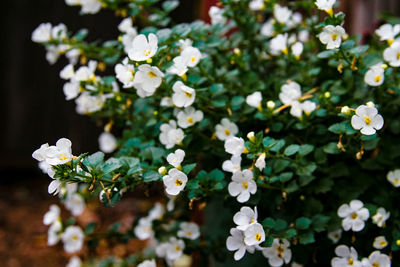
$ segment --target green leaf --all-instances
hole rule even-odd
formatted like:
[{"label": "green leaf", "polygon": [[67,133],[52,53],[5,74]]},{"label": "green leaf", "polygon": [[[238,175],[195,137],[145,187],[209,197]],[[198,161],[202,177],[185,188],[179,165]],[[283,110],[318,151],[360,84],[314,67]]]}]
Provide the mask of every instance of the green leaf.
[{"label": "green leaf", "polygon": [[263,220],[262,224],[264,227],[271,228],[271,229],[274,228],[275,224],[275,220],[271,218],[267,218]]},{"label": "green leaf", "polygon": [[241,96],[234,96],[231,100],[231,105],[233,110],[235,110],[239,109],[244,102],[245,100],[245,98]]},{"label": "green leaf", "polygon": [[303,144],[305,145],[301,145],[298,153],[299,155],[304,156],[310,153],[314,150],[314,146],[309,144]]},{"label": "green leaf", "polygon": [[90,155],[83,160],[83,164],[90,167],[94,167],[101,163],[103,161],[104,157],[104,153],[102,152],[97,152],[91,155]]},{"label": "green leaf", "polygon": [[88,30],[86,29],[82,29],[80,30],[76,33],[74,37],[79,41],[82,41],[88,34]]},{"label": "green leaf", "polygon": [[333,142],[329,143],[323,147],[323,151],[328,154],[337,154],[341,153],[341,149],[340,151],[337,147],[337,143]]},{"label": "green leaf", "polygon": [[335,54],[335,50],[331,49],[333,50],[326,50],[322,52],[320,52],[317,56],[317,57],[322,59],[331,57],[331,56]]},{"label": "green leaf", "polygon": [[319,214],[316,214],[312,219],[312,228],[317,232],[321,232],[326,230],[326,227],[329,221],[330,221],[330,217]]},{"label": "green leaf", "polygon": [[351,40],[347,40],[349,41],[345,41],[341,46],[341,48],[347,50],[353,48],[355,44],[355,41]]},{"label": "green leaf", "polygon": [[103,174],[107,174],[121,167],[122,165],[122,164],[119,159],[114,158],[110,158],[100,166],[100,169],[105,173]]},{"label": "green leaf", "polygon": [[189,164],[182,167],[183,171],[185,174],[189,174],[196,166],[196,163],[192,163],[194,164]]},{"label": "green leaf", "polygon": [[315,242],[314,234],[312,232],[308,232],[308,233],[303,234],[299,236],[299,238],[300,244],[301,244],[305,245],[310,244]]},{"label": "green leaf", "polygon": [[119,222],[117,223],[116,223],[110,226],[108,230],[110,231],[108,232],[115,233],[116,233],[120,227],[121,225],[121,223]]},{"label": "green leaf", "polygon": [[286,221],[281,219],[277,219],[274,227],[272,228],[276,231],[280,231],[288,227],[286,226],[288,225]]},{"label": "green leaf", "polygon": [[170,12],[175,9],[179,6],[179,1],[175,0],[169,0],[171,1],[167,1],[163,2],[162,7],[166,12]]},{"label": "green leaf", "polygon": [[298,152],[300,148],[300,146],[295,144],[289,146],[284,150],[284,154],[288,156],[290,156]]},{"label": "green leaf", "polygon": [[303,217],[301,217],[296,220],[295,224],[298,229],[300,229],[304,230],[309,228],[311,224],[311,220],[309,218]]},{"label": "green leaf", "polygon": [[143,174],[143,178],[144,182],[150,182],[160,180],[160,174],[159,176],[158,172],[150,170],[151,171],[148,171]]},{"label": "green leaf", "polygon": [[292,179],[293,175],[293,173],[291,172],[286,172],[281,174],[280,173],[279,178],[280,182],[284,183]]},{"label": "green leaf", "polygon": [[215,181],[219,181],[218,182],[223,180],[224,178],[224,174],[221,170],[217,169],[215,169],[209,173],[209,178]]},{"label": "green leaf", "polygon": [[86,225],[85,230],[85,235],[89,235],[94,232],[95,228],[97,227],[97,223],[93,222],[90,222],[90,223]]},{"label": "green leaf", "polygon": [[301,176],[305,176],[310,175],[316,170],[317,166],[314,162],[310,162],[305,165],[301,166],[298,166],[296,170],[296,173]]},{"label": "green leaf", "polygon": [[285,145],[285,141],[282,139],[280,140],[278,140],[274,146],[270,149],[270,151],[277,152]]},{"label": "green leaf", "polygon": [[285,238],[289,239],[297,235],[297,230],[295,229],[288,229],[285,233]]},{"label": "green leaf", "polygon": [[273,166],[272,166],[275,172],[279,173],[280,172],[284,170],[290,163],[290,162],[291,161],[282,159],[278,159],[273,162]]}]

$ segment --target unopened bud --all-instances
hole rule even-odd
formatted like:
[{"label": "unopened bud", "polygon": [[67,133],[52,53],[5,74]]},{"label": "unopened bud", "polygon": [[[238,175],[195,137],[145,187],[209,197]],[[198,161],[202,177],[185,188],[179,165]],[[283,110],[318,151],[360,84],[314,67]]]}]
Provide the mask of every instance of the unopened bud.
[{"label": "unopened bud", "polygon": [[341,113],[346,114],[344,115],[349,115],[350,114],[350,110],[348,106],[345,106],[341,108]]},{"label": "unopened bud", "polygon": [[396,245],[399,246],[400,246],[400,239],[396,240]]},{"label": "unopened bud", "polygon": [[325,92],[324,95],[325,98],[330,98],[331,97],[331,93],[329,92]]},{"label": "unopened bud", "polygon": [[164,167],[166,166],[163,166],[158,169],[158,173],[161,175],[165,175],[167,172],[166,168]]},{"label": "unopened bud", "polygon": [[275,102],[271,100],[269,101],[267,101],[267,107],[271,110],[273,110],[275,107]]},{"label": "unopened bud", "polygon": [[240,56],[241,54],[241,50],[238,48],[234,48],[233,52],[234,52],[235,55]]},{"label": "unopened bud", "polygon": [[366,103],[366,106],[371,107],[375,107],[375,104],[371,101],[370,101]]},{"label": "unopened bud", "polygon": [[247,138],[252,142],[256,141],[255,140],[255,134],[252,130],[252,132],[250,132],[247,134]]},{"label": "unopened bud", "polygon": [[151,64],[153,60],[151,59],[153,58],[149,58],[145,61],[149,64]]}]

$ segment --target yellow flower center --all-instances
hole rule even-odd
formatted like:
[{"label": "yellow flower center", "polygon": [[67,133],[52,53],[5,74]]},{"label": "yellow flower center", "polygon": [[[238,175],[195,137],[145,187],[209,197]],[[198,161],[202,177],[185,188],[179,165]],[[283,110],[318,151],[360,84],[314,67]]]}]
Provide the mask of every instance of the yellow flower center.
[{"label": "yellow flower center", "polygon": [[188,231],[189,232],[186,232],[187,237],[188,236],[191,236],[192,234],[192,233]]},{"label": "yellow flower center", "polygon": [[399,179],[394,179],[394,183],[397,184],[400,182]]},{"label": "yellow flower center", "polygon": [[64,156],[60,156],[59,159],[61,160],[65,160],[69,158],[65,156]]},{"label": "yellow flower center", "polygon": [[381,246],[383,247],[387,245],[387,242],[382,240],[380,243]]},{"label": "yellow flower center", "polygon": [[381,81],[381,77],[382,76],[378,75],[376,76],[375,77],[375,82],[380,82]]},{"label": "yellow flower center", "polygon": [[243,188],[248,189],[248,182],[246,181],[247,182],[243,182],[242,185]]},{"label": "yellow flower center", "polygon": [[378,262],[374,262],[373,264],[372,262],[372,267],[379,267],[380,266]]},{"label": "yellow flower center", "polygon": [[255,234],[255,238],[257,241],[261,241],[261,237],[262,238],[260,233],[257,233]]},{"label": "yellow flower center", "polygon": [[348,265],[353,265],[354,263],[354,261],[351,257],[348,261]]},{"label": "yellow flower center", "polygon": [[226,136],[229,136],[230,134],[230,130],[229,129],[225,129],[224,133],[225,133]]},{"label": "yellow flower center", "polygon": [[397,59],[400,60],[400,53],[397,53]]},{"label": "yellow flower center", "polygon": [[191,59],[191,62],[195,62],[196,58],[196,57],[193,56]]},{"label": "yellow flower center", "polygon": [[74,235],[74,237],[73,235],[71,239],[73,240],[76,241],[78,240],[78,236]]},{"label": "yellow flower center", "polygon": [[156,78],[157,76],[154,72],[150,71],[148,74],[149,77],[152,78]]},{"label": "yellow flower center", "polygon": [[331,37],[333,41],[336,41],[338,36],[336,35],[338,34],[332,34]]},{"label": "yellow flower center", "polygon": [[250,224],[254,222],[256,221],[253,219],[251,219]]},{"label": "yellow flower center", "polygon": [[180,251],[180,247],[179,246],[175,246],[175,250],[178,251]]},{"label": "yellow flower center", "polygon": [[183,184],[182,180],[178,179],[175,180],[175,185],[177,186],[181,186]]},{"label": "yellow flower center", "polygon": [[352,219],[356,219],[358,216],[358,214],[356,213],[352,213],[351,215]]},{"label": "yellow flower center", "polygon": [[364,120],[367,125],[370,125],[371,121],[372,121],[370,117],[366,116],[365,115]]},{"label": "yellow flower center", "polygon": [[277,254],[279,255],[276,255],[280,258],[283,258],[284,249],[280,243],[276,248]]},{"label": "yellow flower center", "polygon": [[192,96],[192,94],[188,92],[185,92],[186,97],[191,98]]},{"label": "yellow flower center", "polygon": [[193,118],[192,117],[188,117],[187,120],[187,121],[189,124],[193,124],[194,122]]},{"label": "yellow flower center", "polygon": [[151,51],[149,49],[145,49],[144,52],[144,54],[146,57],[149,56]]}]

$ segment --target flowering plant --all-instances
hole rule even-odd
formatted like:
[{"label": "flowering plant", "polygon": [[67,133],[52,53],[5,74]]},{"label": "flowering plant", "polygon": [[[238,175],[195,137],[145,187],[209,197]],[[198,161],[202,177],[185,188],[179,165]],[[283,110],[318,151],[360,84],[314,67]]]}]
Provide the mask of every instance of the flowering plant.
[{"label": "flowering plant", "polygon": [[[54,147],[44,144],[32,154],[51,179],[49,194],[58,194],[73,216],[79,216],[89,200],[99,197],[104,206],[115,206],[127,191],[163,186],[164,200],[154,205],[147,215],[137,219],[128,230],[120,231],[117,224],[106,234],[99,235],[95,224],[76,225],[74,220],[62,220],[58,206],[52,206],[44,218],[44,224],[49,225],[48,244],[54,245],[61,241],[67,253],[79,252],[86,244],[93,249],[83,256],[88,263],[100,239],[124,242],[134,238],[146,241],[146,250],[126,258],[116,257],[98,260],[107,267],[113,264],[147,266],[163,265],[186,266],[194,259],[201,266],[224,264],[232,266],[232,259],[248,267],[262,260],[272,266],[388,266],[399,261],[396,256],[400,247],[400,214],[396,207],[400,183],[399,150],[400,121],[396,115],[400,107],[399,67],[400,63],[400,25],[385,24],[377,30],[369,45],[359,45],[359,37],[348,35],[343,27],[345,16],[342,12],[335,13],[336,0],[289,1],[285,7],[278,0],[221,0],[219,6],[210,8],[211,25],[201,21],[176,25],[168,14],[178,6],[179,1],[137,0],[66,0],[67,5],[82,5],[82,13],[96,13],[102,9],[111,9],[124,18],[117,28],[121,33],[117,40],[91,43],[85,41],[86,29],[72,35],[65,25],[42,24],[32,33],[32,40],[45,46],[48,62],[53,63],[64,53],[70,62],[59,73],[66,82],[63,89],[67,100],[75,100],[77,113],[93,116],[104,123],[104,131],[99,138],[101,152],[73,155],[69,139],[61,138]],[[68,266],[81,266],[81,259],[74,256]],[[204,221],[194,216],[203,213]]]}]

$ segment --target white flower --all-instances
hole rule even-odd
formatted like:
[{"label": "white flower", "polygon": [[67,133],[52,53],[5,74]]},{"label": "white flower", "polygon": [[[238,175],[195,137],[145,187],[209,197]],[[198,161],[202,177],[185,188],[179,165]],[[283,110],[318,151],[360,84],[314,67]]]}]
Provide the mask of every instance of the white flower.
[{"label": "white flower", "polygon": [[360,105],[356,110],[356,114],[352,116],[351,120],[351,124],[354,129],[359,130],[361,129],[361,133],[365,135],[372,135],[376,133],[376,130],[380,130],[383,127],[384,121],[383,117],[379,114],[378,115],[378,110],[374,107],[369,107],[364,105]]},{"label": "white flower", "polygon": [[252,94],[247,96],[246,99],[246,103],[251,106],[259,109],[260,111],[262,108],[261,103],[262,99],[262,95],[261,92],[258,91],[253,93]]},{"label": "white flower", "polygon": [[237,201],[241,203],[248,201],[250,197],[250,194],[255,194],[257,190],[257,186],[254,180],[253,179],[253,173],[249,170],[246,170],[242,171],[238,171],[232,174],[232,181],[228,186],[228,190],[231,196],[236,197],[237,195]]},{"label": "white flower", "polygon": [[397,170],[389,171],[387,175],[387,180],[395,187],[399,187],[400,185],[400,169],[395,169]]},{"label": "white flower", "polygon": [[133,45],[133,41],[136,36],[137,36],[137,32],[136,28],[130,28],[126,33],[122,35],[121,40],[122,43],[124,47],[124,51],[127,55],[132,49]]},{"label": "white flower", "polygon": [[358,254],[356,250],[352,247],[350,248],[344,245],[341,245],[337,247],[336,246],[335,253],[338,257],[334,257],[331,261],[331,266],[334,267],[345,267],[349,266],[354,267],[362,267],[361,263],[358,259]]},{"label": "white flower", "polygon": [[287,264],[290,262],[292,256],[292,252],[289,248],[290,244],[288,240],[284,239],[280,240],[277,238],[275,238],[272,243],[271,247],[265,248],[262,252],[264,256],[269,259],[268,260],[269,264],[273,267],[278,267],[283,265],[284,263]]},{"label": "white flower", "polygon": [[292,14],[292,12],[289,8],[285,6],[286,7],[282,7],[278,4],[275,4],[274,7],[274,11],[273,11],[275,19],[280,23],[282,24],[286,24],[289,20]]},{"label": "white flower", "polygon": [[338,243],[338,242],[340,239],[342,235],[342,229],[337,229],[337,230],[330,232],[328,232],[328,237],[334,244]]},{"label": "white flower", "polygon": [[166,191],[169,195],[178,195],[184,188],[186,184],[188,179],[185,173],[182,172],[174,168],[170,170],[169,169],[168,175],[164,176],[163,179]]},{"label": "white flower", "polygon": [[40,161],[38,164],[39,167],[42,171],[44,173],[48,175],[49,175],[49,177],[54,179],[54,176],[55,172],[50,164],[49,164],[45,161]]},{"label": "white flower", "polygon": [[391,45],[396,36],[400,33],[400,24],[394,25],[394,26],[390,24],[385,24],[381,26],[374,32],[380,37],[381,42],[382,41],[388,41],[389,45]]},{"label": "white flower", "polygon": [[303,110],[306,115],[310,115],[316,108],[316,103],[315,103],[311,101],[307,100],[302,103],[301,104],[301,105],[302,112]]},{"label": "white flower", "polygon": [[70,140],[65,138],[62,138],[57,141],[55,146],[48,146],[48,144],[44,144],[37,150],[32,154],[32,157],[40,161],[41,161],[45,160],[47,164],[54,165],[64,164],[68,162],[72,159],[72,153],[71,146],[72,144]]},{"label": "white flower", "polygon": [[100,1],[101,0],[81,0],[77,3],[81,2],[79,3],[82,5],[81,12],[84,14],[94,14],[100,11],[102,4]]},{"label": "white flower", "polygon": [[47,42],[51,40],[51,33],[52,27],[51,23],[41,23],[33,32],[31,38],[33,42],[40,43]]},{"label": "white flower", "polygon": [[295,117],[300,118],[302,117],[302,113],[303,111],[301,103],[300,103],[296,101],[292,103],[291,106],[290,114]]},{"label": "white flower", "polygon": [[79,95],[80,90],[80,86],[79,82],[73,81],[72,82],[68,82],[64,84],[63,89],[64,95],[65,93],[66,100],[71,100],[75,98]]},{"label": "white flower", "polygon": [[298,40],[303,43],[306,43],[308,41],[309,37],[309,32],[306,30],[301,30],[298,34]]},{"label": "white flower", "polygon": [[67,65],[61,70],[59,75],[61,79],[67,80],[72,79],[75,75],[75,73],[74,68],[72,64],[69,64]]},{"label": "white flower", "polygon": [[95,75],[95,71],[97,67],[97,62],[92,60],[90,62],[89,60],[88,66],[82,66],[76,71],[74,79],[77,81],[91,81],[89,80],[95,81],[96,79]]},{"label": "white flower", "polygon": [[329,25],[325,26],[322,33],[320,33],[319,38],[321,42],[322,43],[327,45],[325,49],[332,49],[339,48],[341,44],[343,38],[345,37],[346,33],[344,28],[340,26],[336,26]]},{"label": "white flower", "polygon": [[266,164],[265,160],[266,154],[264,153],[262,153],[257,159],[255,163],[255,166],[261,171],[265,168]]},{"label": "white flower", "polygon": [[148,260],[144,261],[137,266],[138,267],[156,267],[156,264],[155,259],[151,259],[153,260]]},{"label": "white flower", "polygon": [[115,136],[108,132],[103,132],[99,137],[98,139],[100,150],[104,152],[105,153],[111,153],[116,150],[117,145],[117,141],[115,137]]},{"label": "white flower", "polygon": [[384,60],[388,62],[390,66],[395,67],[399,67],[400,65],[400,40],[396,40],[392,45],[384,50],[383,56]]},{"label": "white flower", "polygon": [[158,39],[156,35],[152,33],[150,33],[146,39],[146,36],[142,34],[137,35],[134,39],[130,51],[129,49],[128,55],[131,60],[138,61],[144,61],[150,58],[156,54],[158,47]]},{"label": "white flower", "polygon": [[182,52],[181,51],[181,56],[188,67],[195,67],[199,62],[202,57],[202,55],[199,49],[191,46],[184,48]]},{"label": "white flower", "polygon": [[243,138],[231,137],[225,141],[224,147],[226,152],[233,155],[234,156],[240,156],[240,154],[244,151],[245,147]]},{"label": "white flower", "polygon": [[183,240],[177,239],[175,237],[171,237],[169,241],[169,244],[166,250],[166,256],[167,260],[175,261],[176,260],[182,256],[184,248],[185,248],[185,244]]},{"label": "white flower", "polygon": [[257,207],[254,208],[254,210],[248,207],[245,206],[241,208],[239,212],[238,212],[234,215],[233,220],[239,230],[244,231],[250,226],[257,222],[258,213],[257,212]]},{"label": "white flower", "polygon": [[71,49],[65,53],[66,58],[68,59],[70,64],[75,65],[77,63],[79,56],[81,53],[82,52],[78,49]]},{"label": "white flower", "polygon": [[67,264],[66,267],[81,267],[82,265],[82,263],[79,257],[75,256],[71,258]]},{"label": "white flower", "polygon": [[65,231],[62,235],[62,240],[64,244],[64,250],[68,253],[73,253],[78,251],[82,249],[84,238],[84,234],[80,227],[76,226],[68,226]]},{"label": "white flower", "polygon": [[363,203],[359,200],[351,200],[350,205],[346,204],[341,205],[338,210],[338,216],[342,218],[344,218],[342,222],[342,226],[345,231],[351,230],[355,232],[361,231],[364,227],[365,226],[365,222],[369,217],[369,210],[363,207]]},{"label": "white flower", "polygon": [[269,19],[263,24],[261,28],[260,33],[265,36],[270,37],[274,35],[274,21],[273,19]]},{"label": "white flower", "polygon": [[157,67],[151,66],[147,64],[143,64],[138,67],[138,71],[135,76],[133,85],[137,90],[137,94],[141,97],[147,97],[153,95],[156,89],[161,85],[164,75]]},{"label": "white flower", "polygon": [[280,100],[283,104],[287,105],[291,105],[296,102],[298,103],[298,99],[300,98],[302,94],[301,92],[301,88],[299,84],[295,82],[292,81],[288,83],[283,85],[281,88],[281,92],[279,95]]},{"label": "white flower", "polygon": [[249,4],[250,11],[251,10],[256,11],[261,10],[265,8],[264,0],[252,0]]},{"label": "white flower", "polygon": [[297,262],[293,262],[291,265],[291,267],[304,267],[304,265],[296,263]]},{"label": "white flower", "polygon": [[296,12],[292,14],[292,15],[286,23],[286,24],[290,29],[294,28],[302,23],[303,18],[301,13],[300,12]]},{"label": "white flower", "polygon": [[182,76],[188,71],[188,67],[186,59],[181,56],[178,56],[173,59],[174,64],[169,68],[165,71],[168,73],[173,74],[180,76]]},{"label": "white flower", "polygon": [[368,258],[369,259],[364,258],[362,261],[362,267],[390,267],[391,265],[391,261],[389,257],[389,256],[386,255],[381,253],[380,251],[375,251],[373,252],[372,252]]},{"label": "white flower", "polygon": [[167,107],[172,107],[173,105],[171,97],[163,97],[160,102],[160,106]]},{"label": "white flower", "polygon": [[223,162],[222,168],[224,171],[233,173],[241,170],[241,156],[239,155],[235,156],[233,155],[230,160],[227,160]]},{"label": "white flower", "polygon": [[128,64],[128,58],[125,58],[122,62],[122,64],[117,64],[114,69],[115,69],[116,77],[123,85],[124,88],[128,88],[133,87],[134,83],[134,81],[135,75],[134,77],[135,70],[134,65],[130,64]]},{"label": "white flower", "polygon": [[62,225],[60,221],[58,220],[52,223],[48,230],[47,243],[48,246],[52,246],[58,243],[61,238],[61,231]]},{"label": "white flower", "polygon": [[334,14],[332,8],[336,1],[337,0],[316,0],[315,3],[315,4],[317,7],[317,8],[326,12],[330,15]]},{"label": "white flower", "polygon": [[292,54],[297,58],[295,59],[300,59],[300,57],[303,51],[304,46],[303,45],[301,42],[297,42],[295,43],[291,46]]},{"label": "white flower", "polygon": [[211,24],[213,25],[217,24],[221,24],[221,25],[225,24],[227,20],[226,17],[223,16],[223,14],[225,10],[223,9],[221,9],[215,6],[210,7],[210,8],[208,13],[211,19]]},{"label": "white flower", "polygon": [[181,164],[184,159],[185,155],[185,151],[184,151],[181,149],[177,149],[174,153],[170,153],[167,157],[167,162],[176,168],[178,168]]},{"label": "white flower", "polygon": [[52,224],[53,223],[59,219],[60,215],[60,209],[57,205],[53,204],[52,206],[51,204],[49,211],[44,215],[43,220],[43,224],[48,225]]},{"label": "white flower", "polygon": [[231,228],[230,231],[231,236],[228,237],[226,241],[226,246],[229,251],[236,251],[234,255],[234,260],[239,261],[245,254],[246,250],[251,253],[254,253],[255,249],[255,246],[247,246],[244,242],[244,235],[243,231],[239,230],[236,228]]},{"label": "white flower", "polygon": [[138,222],[138,225],[134,228],[134,232],[137,238],[141,240],[145,240],[150,238],[153,237],[154,233],[153,229],[152,228],[152,220],[149,218],[140,218]]},{"label": "white flower", "polygon": [[377,249],[381,249],[387,246],[388,244],[387,240],[386,240],[385,236],[379,236],[375,238],[373,243],[373,247]]},{"label": "white flower", "polygon": [[378,86],[384,83],[384,68],[382,67],[383,63],[378,63],[370,68],[366,73],[364,77],[364,79],[365,83],[371,86]]},{"label": "white flower", "polygon": [[229,139],[237,134],[239,130],[236,124],[230,121],[226,118],[223,118],[220,123],[221,124],[217,124],[215,128],[217,137],[221,140],[224,141]]},{"label": "white flower", "polygon": [[287,46],[288,40],[288,34],[286,33],[284,34],[279,34],[270,41],[270,47],[271,51],[270,51],[272,55],[279,55],[281,52],[285,54],[288,54],[288,50]]},{"label": "white flower", "polygon": [[172,88],[174,92],[172,96],[172,101],[175,106],[180,107],[187,107],[193,104],[196,94],[194,89],[185,85],[180,81],[178,81],[174,83],[173,88]]},{"label": "white flower", "polygon": [[379,227],[385,227],[386,220],[390,217],[390,212],[387,212],[384,208],[380,207],[381,208],[378,208],[376,213],[372,218],[373,223],[377,225]]},{"label": "white flower", "polygon": [[181,143],[184,137],[184,133],[182,129],[178,128],[177,129],[176,121],[170,119],[169,124],[163,123],[160,127],[161,132],[159,138],[161,143],[168,149],[172,148],[173,147],[177,144]]},{"label": "white flower", "polygon": [[123,19],[118,26],[118,30],[121,32],[128,32],[133,26],[132,20],[131,17],[126,17],[128,18]]},{"label": "white flower", "polygon": [[90,93],[85,91],[75,100],[76,105],[76,112],[79,114],[84,114],[93,113],[98,111],[101,110],[105,102],[105,97],[101,95],[90,95]]},{"label": "white flower", "polygon": [[47,150],[49,146],[48,143],[44,143],[46,144],[42,144],[39,149],[35,150],[32,154],[32,157],[38,161],[41,162],[41,161],[45,161],[47,157],[46,156],[46,150]]},{"label": "white flower", "polygon": [[163,205],[157,202],[154,206],[149,212],[148,217],[151,220],[160,219],[164,214],[165,213],[165,209],[164,209]]},{"label": "white flower", "polygon": [[48,189],[48,193],[50,194],[57,195],[60,191],[62,186],[62,182],[58,181],[60,180],[55,179],[49,184]]},{"label": "white flower", "polygon": [[62,41],[62,40],[67,38],[67,28],[65,24],[61,23],[52,28],[51,33],[51,37],[56,40]]},{"label": "white flower", "polygon": [[68,210],[70,210],[73,216],[79,216],[83,211],[86,205],[85,204],[84,198],[79,194],[77,193],[71,194],[73,195],[68,196],[65,202],[65,205]]},{"label": "white flower", "polygon": [[201,121],[203,118],[203,112],[199,110],[196,111],[193,107],[189,106],[190,107],[186,107],[185,110],[181,111],[178,112],[177,116],[178,122],[177,122],[179,126],[180,127],[184,129],[194,125],[197,122]]},{"label": "white flower", "polygon": [[183,238],[185,238],[193,240],[197,239],[200,235],[199,227],[196,223],[188,222],[182,222],[180,225],[180,229],[177,233],[177,236]]}]

